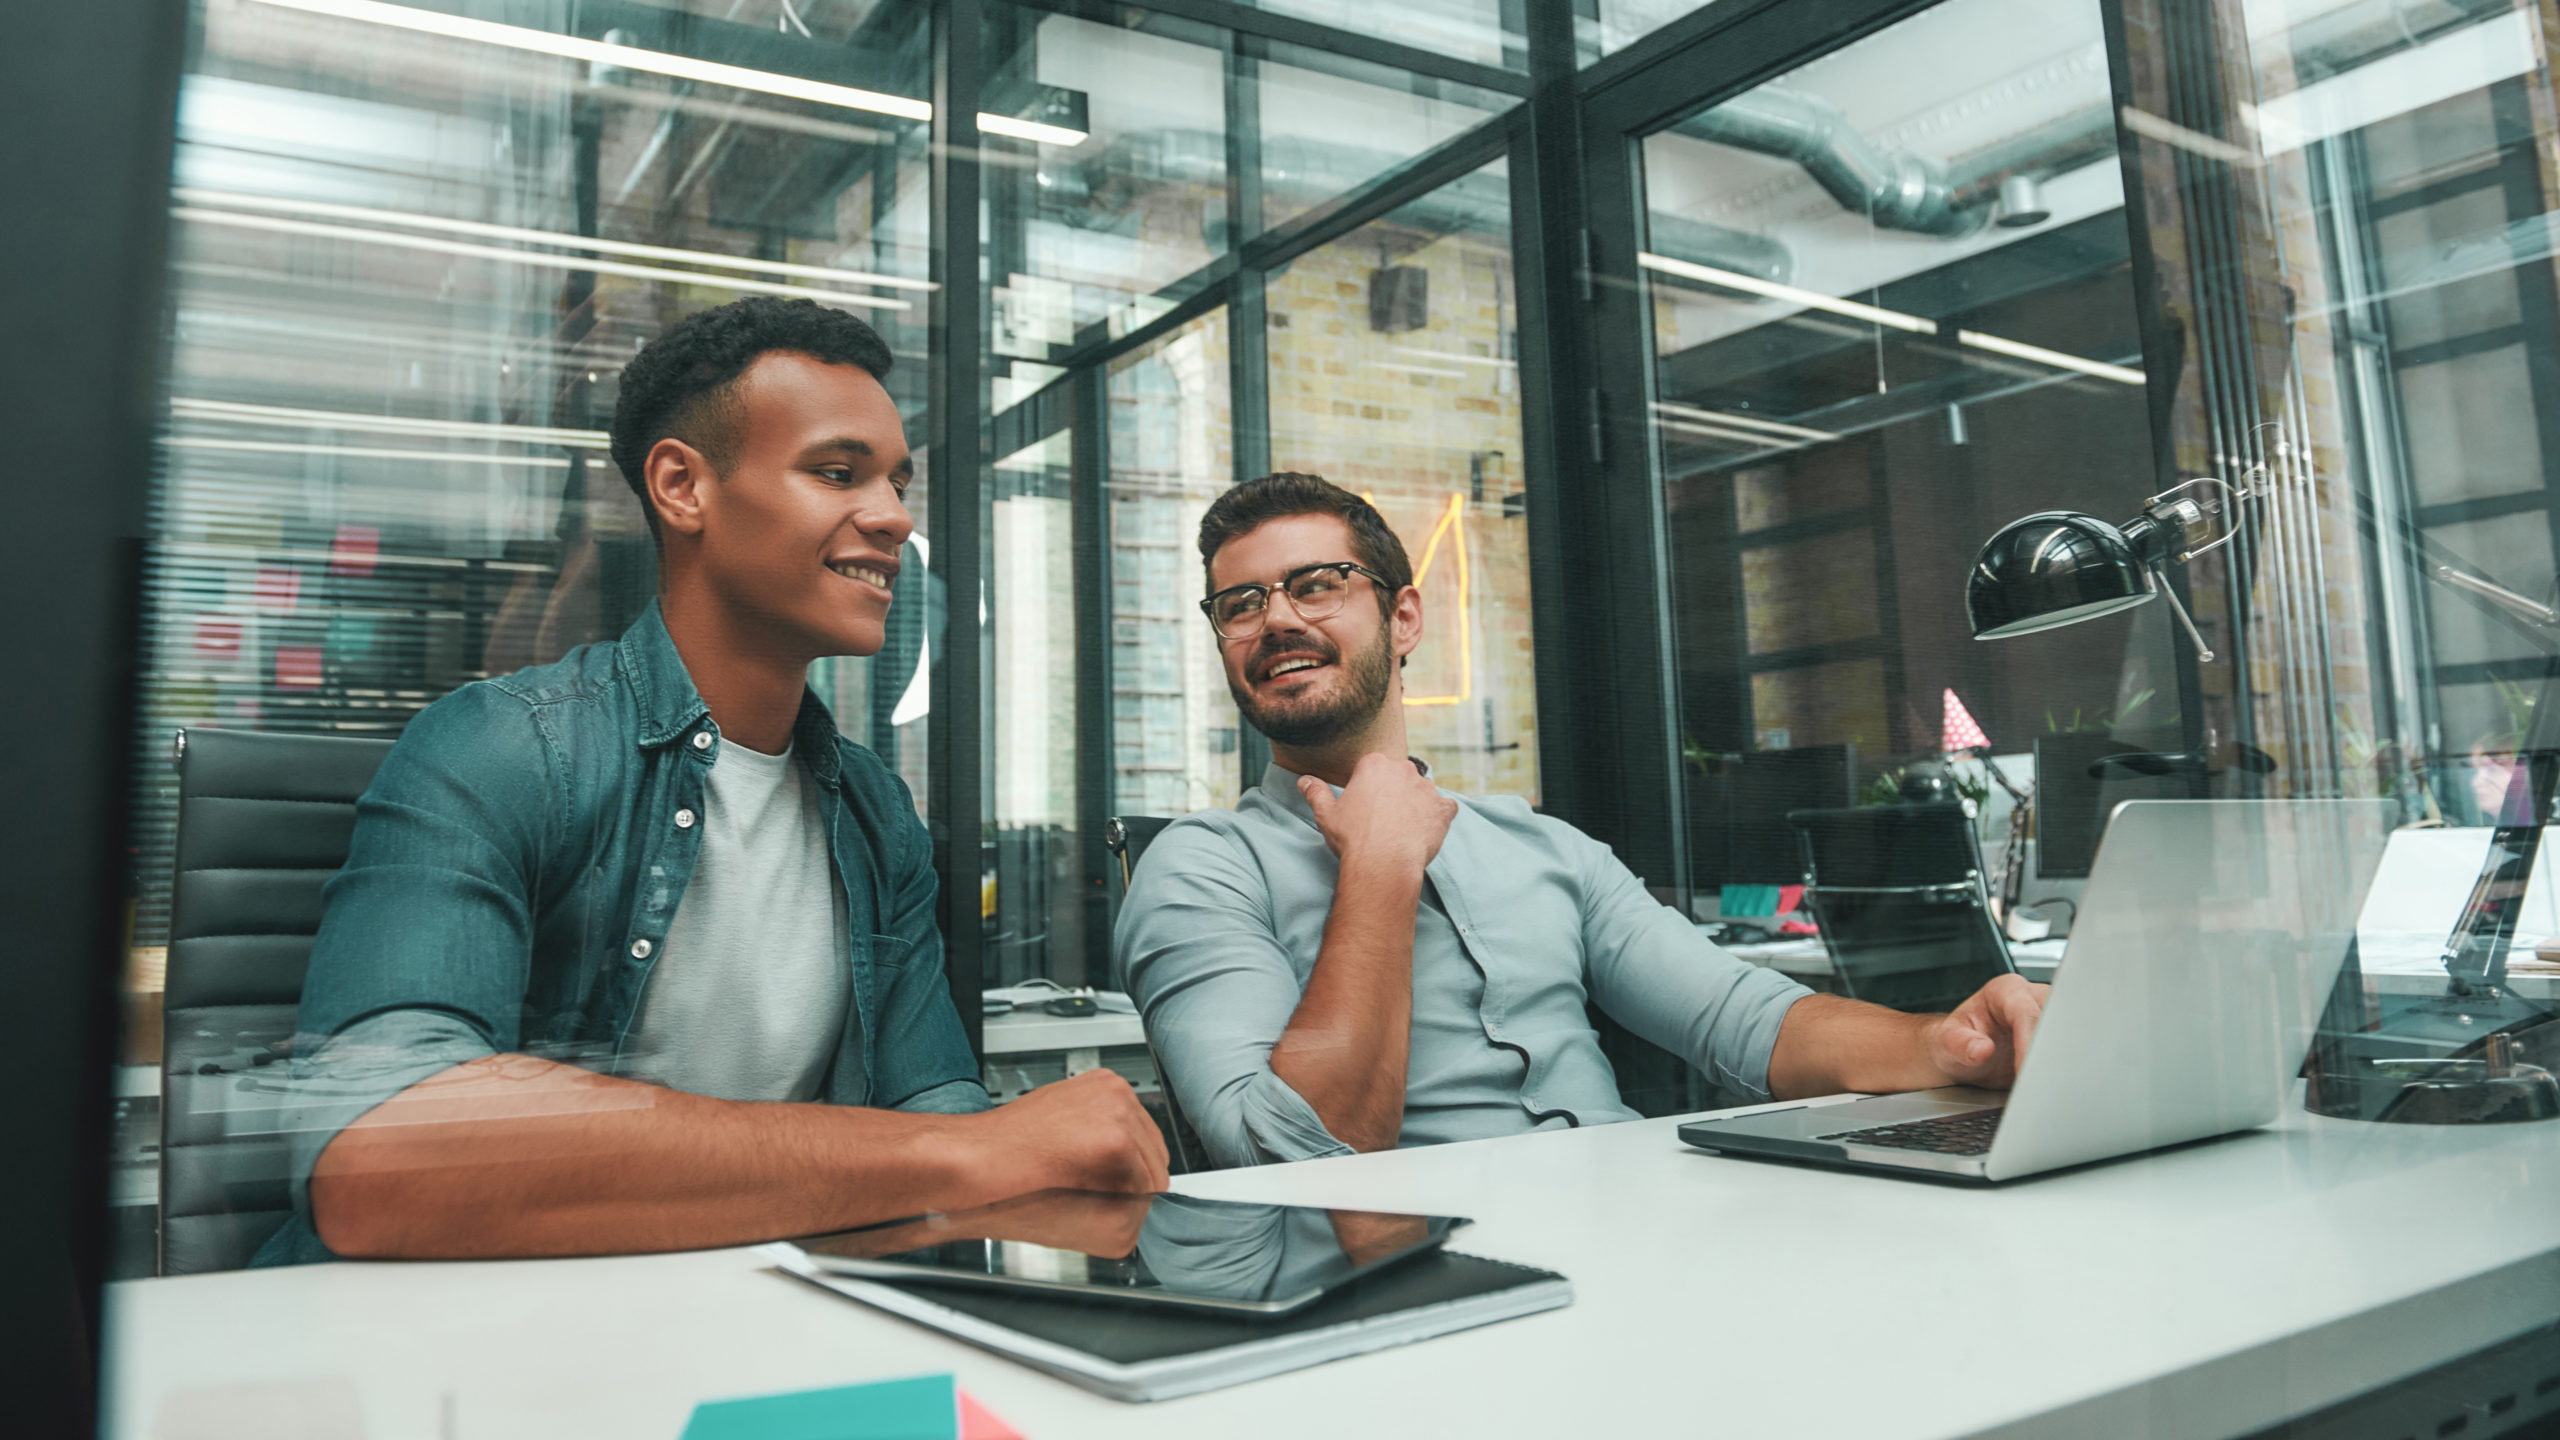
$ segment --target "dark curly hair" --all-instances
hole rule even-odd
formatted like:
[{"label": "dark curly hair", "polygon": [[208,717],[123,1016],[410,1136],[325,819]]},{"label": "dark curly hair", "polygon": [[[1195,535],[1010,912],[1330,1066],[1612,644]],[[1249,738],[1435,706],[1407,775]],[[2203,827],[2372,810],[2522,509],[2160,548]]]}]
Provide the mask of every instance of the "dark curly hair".
[{"label": "dark curly hair", "polygon": [[654,536],[660,522],[646,491],[645,460],[657,441],[674,436],[702,452],[716,470],[725,471],[734,459],[745,417],[736,381],[759,357],[772,352],[802,353],[827,364],[850,364],[885,382],[893,364],[892,354],[877,332],[857,316],[804,299],[752,296],[685,317],[641,349],[621,374],[619,398],[610,431],[610,456],[642,504]]},{"label": "dark curly hair", "polygon": [[1403,545],[1376,509],[1361,497],[1316,475],[1283,471],[1243,482],[1222,493],[1202,516],[1196,541],[1204,570],[1204,588],[1215,587],[1210,572],[1215,555],[1226,544],[1272,520],[1305,514],[1329,514],[1343,518],[1352,533],[1352,559],[1387,579],[1387,585],[1376,587],[1382,615],[1392,613],[1398,593],[1413,583],[1411,565]]}]

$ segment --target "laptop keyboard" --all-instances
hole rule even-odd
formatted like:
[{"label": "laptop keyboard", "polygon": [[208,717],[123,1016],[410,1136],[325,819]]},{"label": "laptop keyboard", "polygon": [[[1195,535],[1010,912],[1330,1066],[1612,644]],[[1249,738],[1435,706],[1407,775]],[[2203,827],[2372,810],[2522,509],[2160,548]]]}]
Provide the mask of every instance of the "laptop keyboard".
[{"label": "laptop keyboard", "polygon": [[1880,1147],[1906,1149],[1965,1156],[1987,1154],[2004,1109],[1997,1107],[1922,1120],[1833,1133],[1818,1138]]}]

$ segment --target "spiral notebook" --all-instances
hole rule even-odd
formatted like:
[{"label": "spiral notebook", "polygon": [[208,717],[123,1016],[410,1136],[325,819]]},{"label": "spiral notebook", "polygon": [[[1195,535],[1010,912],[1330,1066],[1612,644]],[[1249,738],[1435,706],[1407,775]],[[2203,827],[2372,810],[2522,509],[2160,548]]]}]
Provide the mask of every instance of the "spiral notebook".
[{"label": "spiral notebook", "polygon": [[1569,1280],[1552,1272],[1440,1249],[1355,1281],[1285,1318],[1258,1318],[1155,1311],[1112,1302],[915,1283],[894,1284],[823,1272],[789,1243],[764,1250],[787,1275],[934,1329],[1112,1398],[1143,1402],[1203,1392],[1567,1305],[1573,1300]]}]

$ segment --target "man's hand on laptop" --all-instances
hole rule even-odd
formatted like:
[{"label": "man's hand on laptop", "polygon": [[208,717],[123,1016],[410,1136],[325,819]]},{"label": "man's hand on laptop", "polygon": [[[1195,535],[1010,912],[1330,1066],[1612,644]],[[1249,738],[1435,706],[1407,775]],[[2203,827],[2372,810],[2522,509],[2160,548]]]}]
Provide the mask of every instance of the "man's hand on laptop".
[{"label": "man's hand on laptop", "polygon": [[2032,1041],[2049,986],[2033,983],[2014,975],[2001,975],[1984,986],[1950,1013],[1932,1022],[1925,1040],[1929,1059],[1953,1083],[1991,1088],[2010,1087]]},{"label": "man's hand on laptop", "polygon": [[993,1193],[1005,1196],[1053,1187],[1140,1194],[1164,1191],[1169,1183],[1169,1158],[1162,1135],[1124,1078],[1106,1069],[1095,1069],[1043,1086],[977,1118],[987,1167],[1003,1180]]}]

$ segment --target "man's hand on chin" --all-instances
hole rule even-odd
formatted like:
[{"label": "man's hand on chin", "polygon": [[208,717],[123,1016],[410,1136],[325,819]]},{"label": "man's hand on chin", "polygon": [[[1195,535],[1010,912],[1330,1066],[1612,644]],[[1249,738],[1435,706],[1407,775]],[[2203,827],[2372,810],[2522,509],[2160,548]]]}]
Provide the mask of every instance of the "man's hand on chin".
[{"label": "man's hand on chin", "polygon": [[2029,982],[2015,975],[2003,975],[1992,980],[1950,1013],[1932,1022],[1922,1037],[1927,1058],[1951,1083],[1990,1088],[2010,1087],[2031,1043],[2050,986]]}]

